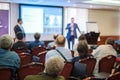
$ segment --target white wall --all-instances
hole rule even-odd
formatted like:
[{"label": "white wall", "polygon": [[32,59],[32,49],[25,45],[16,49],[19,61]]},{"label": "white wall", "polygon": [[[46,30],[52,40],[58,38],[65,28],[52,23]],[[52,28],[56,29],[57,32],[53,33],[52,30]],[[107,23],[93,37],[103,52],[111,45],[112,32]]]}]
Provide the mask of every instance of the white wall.
[{"label": "white wall", "polygon": [[15,36],[14,31],[14,27],[17,23],[17,19],[19,18],[19,8],[18,4],[12,3],[10,5],[10,34],[14,39]]}]

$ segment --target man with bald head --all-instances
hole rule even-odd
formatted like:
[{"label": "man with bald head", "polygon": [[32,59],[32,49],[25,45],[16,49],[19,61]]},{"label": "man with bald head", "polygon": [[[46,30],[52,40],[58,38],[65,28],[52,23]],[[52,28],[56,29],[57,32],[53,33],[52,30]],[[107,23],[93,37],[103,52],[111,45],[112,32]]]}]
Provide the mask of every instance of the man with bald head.
[{"label": "man with bald head", "polygon": [[64,36],[63,35],[59,35],[56,39],[55,43],[56,45],[56,49],[55,50],[51,50],[47,52],[45,60],[47,61],[50,57],[59,56],[65,60],[71,60],[72,58],[71,51],[69,49],[65,48],[65,41],[66,41]]}]

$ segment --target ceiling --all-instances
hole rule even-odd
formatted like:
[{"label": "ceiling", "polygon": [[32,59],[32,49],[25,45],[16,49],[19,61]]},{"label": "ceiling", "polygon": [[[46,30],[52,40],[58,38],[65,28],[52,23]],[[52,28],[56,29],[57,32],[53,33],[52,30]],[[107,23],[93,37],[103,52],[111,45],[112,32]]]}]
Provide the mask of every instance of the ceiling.
[{"label": "ceiling", "polygon": [[0,0],[0,2],[6,2],[15,3],[30,4],[45,5],[59,6],[72,7],[88,8],[97,9],[115,9],[119,10],[120,8],[120,0]]}]

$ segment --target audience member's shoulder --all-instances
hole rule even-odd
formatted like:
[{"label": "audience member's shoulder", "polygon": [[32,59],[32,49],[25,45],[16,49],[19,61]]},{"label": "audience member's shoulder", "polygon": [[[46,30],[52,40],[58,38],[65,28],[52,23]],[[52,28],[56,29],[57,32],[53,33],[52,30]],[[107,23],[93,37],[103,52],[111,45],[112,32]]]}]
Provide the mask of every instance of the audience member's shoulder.
[{"label": "audience member's shoulder", "polygon": [[30,75],[26,76],[24,80],[36,80],[36,79],[38,75]]},{"label": "audience member's shoulder", "polygon": [[45,44],[45,42],[43,41],[40,42],[43,44]]},{"label": "audience member's shoulder", "polygon": [[56,80],[64,80],[66,79],[62,76],[58,76],[58,79]]},{"label": "audience member's shoulder", "polygon": [[100,45],[95,49],[100,48],[106,47],[106,45]]},{"label": "audience member's shoulder", "polygon": [[13,56],[18,56],[18,54],[14,51],[10,51],[10,55]]},{"label": "audience member's shoulder", "polygon": [[69,50],[67,51],[71,52],[71,50],[67,48],[64,49]]},{"label": "audience member's shoulder", "polygon": [[50,50],[48,50],[47,53],[57,52],[56,51],[55,49],[54,49]]}]

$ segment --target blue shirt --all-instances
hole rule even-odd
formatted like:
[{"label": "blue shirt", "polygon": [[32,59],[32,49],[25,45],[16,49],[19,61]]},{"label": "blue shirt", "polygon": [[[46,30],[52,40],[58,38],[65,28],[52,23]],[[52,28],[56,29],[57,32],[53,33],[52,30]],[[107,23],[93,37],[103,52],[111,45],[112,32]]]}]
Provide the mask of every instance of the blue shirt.
[{"label": "blue shirt", "polygon": [[50,49],[56,45],[55,42],[50,42],[48,45],[48,49]]},{"label": "blue shirt", "polygon": [[30,43],[29,45],[29,49],[31,49],[38,46],[45,47],[45,43],[43,41],[35,40],[35,41]]},{"label": "blue shirt", "polygon": [[14,73],[15,71],[16,73],[16,71],[20,66],[20,59],[18,55],[17,56],[17,52],[16,54],[15,52],[3,49],[0,49],[0,67],[7,67],[12,69]]},{"label": "blue shirt", "polygon": [[120,40],[117,40],[114,42],[120,45]]},{"label": "blue shirt", "polygon": [[[57,47],[56,49],[60,51],[67,60],[71,60],[72,59],[72,55],[70,50],[63,47]],[[46,62],[50,57],[59,56],[63,57],[59,54],[61,53],[59,53],[55,50],[51,50],[49,51],[48,51],[46,55],[45,60]]]}]

